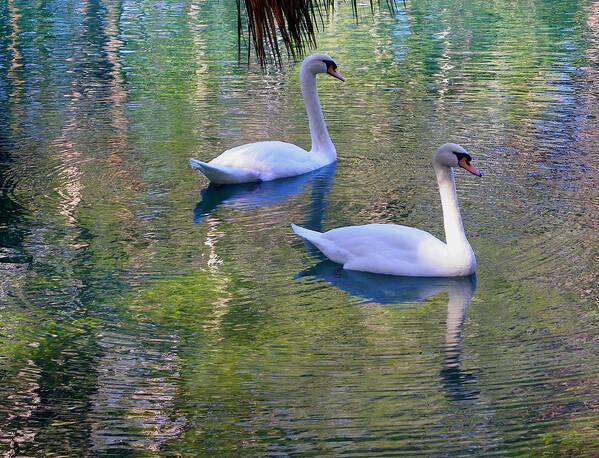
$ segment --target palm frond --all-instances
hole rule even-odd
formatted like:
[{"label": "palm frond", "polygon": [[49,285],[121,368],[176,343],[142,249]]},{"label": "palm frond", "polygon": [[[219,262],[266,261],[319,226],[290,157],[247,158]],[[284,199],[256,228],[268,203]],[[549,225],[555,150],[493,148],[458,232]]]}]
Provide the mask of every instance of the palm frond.
[{"label": "palm frond", "polygon": [[[334,11],[335,0],[243,0],[247,27],[248,41],[248,60],[251,46],[254,50],[258,61],[263,67],[271,57],[277,65],[281,65],[281,50],[278,42],[282,41],[289,56],[294,59],[302,58],[306,49],[316,47],[316,32],[324,26],[324,18]],[[238,51],[241,52],[241,38],[243,34],[242,5],[241,0],[237,0]],[[377,5],[384,1],[389,12],[394,10],[393,0],[380,0]],[[357,20],[358,11],[357,0],[351,0],[353,13]],[[375,0],[370,0],[371,10],[375,10]]]}]

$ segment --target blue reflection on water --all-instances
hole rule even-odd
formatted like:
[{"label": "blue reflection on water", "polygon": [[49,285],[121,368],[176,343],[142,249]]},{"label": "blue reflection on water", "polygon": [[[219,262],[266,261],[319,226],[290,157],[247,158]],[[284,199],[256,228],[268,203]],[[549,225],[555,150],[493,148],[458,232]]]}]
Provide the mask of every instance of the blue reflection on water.
[{"label": "blue reflection on water", "polygon": [[309,227],[313,229],[319,229],[327,205],[324,199],[331,187],[336,168],[336,162],[308,173],[292,177],[260,183],[248,183],[219,186],[211,184],[201,191],[201,199],[196,205],[193,211],[193,219],[195,223],[199,223],[207,216],[221,207],[252,209],[279,204],[311,187],[312,191],[312,196]]},{"label": "blue reflection on water", "polygon": [[442,292],[447,292],[448,298],[444,354],[444,359],[440,375],[441,384],[448,400],[455,401],[472,401],[478,399],[479,391],[474,384],[477,379],[474,374],[461,370],[462,332],[467,310],[476,289],[476,276],[440,278],[406,277],[376,274],[343,269],[342,266],[328,260],[324,260],[316,265],[300,273],[296,278],[308,277],[319,280],[323,280],[357,298],[364,303],[374,302],[384,305],[412,304],[422,302],[431,297]]},{"label": "blue reflection on water", "polygon": [[341,265],[328,260],[324,260],[316,265],[300,273],[297,278],[312,277],[326,281],[365,302],[376,302],[383,305],[422,302],[434,295],[451,289],[468,290],[471,298],[476,286],[476,276],[462,277],[435,278],[425,277],[407,277],[369,273],[343,269]]}]

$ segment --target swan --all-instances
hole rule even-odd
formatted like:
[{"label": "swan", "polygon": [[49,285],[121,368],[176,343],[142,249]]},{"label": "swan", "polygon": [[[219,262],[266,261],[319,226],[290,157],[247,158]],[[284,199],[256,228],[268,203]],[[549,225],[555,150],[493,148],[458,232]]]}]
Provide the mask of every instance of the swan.
[{"label": "swan", "polygon": [[464,148],[452,143],[447,143],[438,148],[433,157],[433,167],[437,178],[442,206],[446,244],[424,230],[393,224],[371,224],[338,228],[323,233],[306,229],[292,224],[292,228],[296,234],[315,245],[328,259],[343,265],[344,269],[400,276],[435,277],[448,277],[465,276],[473,274],[476,268],[476,259],[465,234],[458,205],[453,169],[458,166],[477,176],[483,175],[471,165],[471,156]]},{"label": "swan", "polygon": [[318,169],[335,161],[337,157],[335,148],[329,136],[320,105],[316,83],[316,74],[327,73],[344,82],[343,77],[336,72],[337,65],[327,54],[313,54],[303,61],[300,71],[300,85],[307,112],[312,143],[311,151],[307,151],[295,145],[279,141],[264,141],[237,146],[226,151],[207,163],[191,158],[190,165],[201,172],[214,184],[231,184],[268,181],[303,174]]}]

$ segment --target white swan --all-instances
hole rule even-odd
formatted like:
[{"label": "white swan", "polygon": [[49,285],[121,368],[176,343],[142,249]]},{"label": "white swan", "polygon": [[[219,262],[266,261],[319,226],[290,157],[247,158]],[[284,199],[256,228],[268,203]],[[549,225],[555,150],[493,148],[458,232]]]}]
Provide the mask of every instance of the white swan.
[{"label": "white swan", "polygon": [[309,230],[292,224],[295,233],[315,245],[329,259],[342,265],[345,269],[402,276],[439,277],[465,276],[474,273],[476,266],[475,256],[465,235],[458,204],[453,171],[453,167],[461,167],[475,175],[482,176],[470,163],[471,157],[463,148],[455,144],[448,143],[438,148],[433,157],[433,167],[435,171],[440,191],[446,240],[446,244],[425,231],[400,225],[386,224],[374,224],[338,228],[324,233]]},{"label": "white swan", "polygon": [[303,174],[322,167],[335,161],[337,157],[335,148],[328,133],[319,100],[316,83],[316,73],[326,73],[343,81],[343,77],[336,72],[337,65],[327,54],[313,54],[303,61],[300,71],[300,84],[307,112],[312,143],[312,147],[309,152],[295,145],[279,141],[264,141],[238,146],[224,152],[209,162],[205,163],[191,158],[190,165],[201,172],[214,184],[229,184],[268,181]]}]

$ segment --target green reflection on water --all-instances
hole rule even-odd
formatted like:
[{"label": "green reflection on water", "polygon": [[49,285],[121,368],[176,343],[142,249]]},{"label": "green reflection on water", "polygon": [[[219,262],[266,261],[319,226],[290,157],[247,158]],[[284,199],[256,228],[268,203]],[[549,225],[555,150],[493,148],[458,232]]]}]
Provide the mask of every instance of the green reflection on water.
[{"label": "green reflection on water", "polygon": [[[591,453],[596,442],[597,207],[596,75],[597,10],[590,2],[412,2],[393,19],[383,12],[356,25],[350,11],[342,5],[319,38],[319,49],[335,57],[346,84],[319,79],[320,100],[340,158],[333,180],[301,183],[293,192],[248,189],[193,221],[206,183],[188,167],[188,157],[209,158],[241,142],[275,138],[307,146],[309,137],[295,63],[264,73],[237,63],[234,2],[110,2],[41,3],[10,0],[0,8],[0,120],[6,127],[0,134],[2,312],[0,402],[0,449],[18,454],[112,453],[253,454],[279,453],[413,454],[486,453]],[[466,230],[479,259],[478,287],[456,330],[449,332],[450,292],[390,304],[354,295],[336,282],[342,274],[300,276],[320,261],[293,236],[288,224],[308,222],[326,228],[377,221],[414,225],[442,236],[439,201],[430,167],[430,151],[448,139],[467,146],[486,175],[479,183],[456,176]],[[459,335],[459,364],[448,365],[448,335]]]}]

